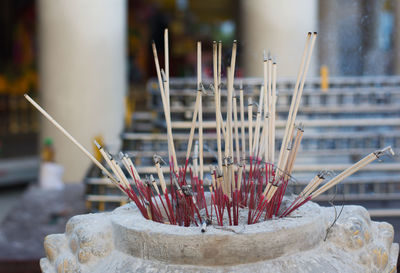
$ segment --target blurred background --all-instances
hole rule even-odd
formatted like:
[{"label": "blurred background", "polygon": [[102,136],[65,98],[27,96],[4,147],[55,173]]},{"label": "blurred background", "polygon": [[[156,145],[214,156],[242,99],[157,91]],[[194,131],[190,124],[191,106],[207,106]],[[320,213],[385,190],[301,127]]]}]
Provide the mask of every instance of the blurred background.
[{"label": "blurred background", "polygon": [[[243,81],[247,96],[257,96],[261,85],[263,51],[269,54],[278,65],[278,119],[286,118],[307,32],[316,30],[319,34],[306,84],[298,118],[306,126],[301,155],[297,160],[291,192],[296,193],[322,168],[337,173],[367,154],[390,144],[398,153],[400,145],[400,33],[400,3],[394,0],[305,0],[301,1],[245,0],[202,0],[113,0],[5,0],[0,3],[0,272],[39,272],[38,260],[45,255],[42,244],[45,235],[64,232],[65,222],[75,214],[109,210],[127,202],[107,181],[82,153],[26,102],[22,94],[27,93],[36,100],[85,147],[101,159],[92,145],[95,139],[114,153],[124,149],[132,157],[140,172],[146,174],[153,172],[151,158],[156,153],[166,156],[166,131],[150,42],[156,42],[160,60],[163,60],[163,34],[166,27],[169,31],[171,89],[171,109],[175,127],[177,150],[183,151],[194,104],[196,65],[196,41],[202,41],[204,86],[212,81],[212,40],[223,41],[223,63],[228,63],[233,40],[238,40],[238,54],[236,78]],[[396,233],[400,223],[400,161],[396,156],[383,158],[318,200],[323,204],[361,204],[368,208],[373,219],[387,221],[394,224]],[[209,128],[207,162],[214,163],[213,130]],[[213,100],[205,98],[205,119],[213,119]],[[398,233],[395,240],[400,241]]]}]

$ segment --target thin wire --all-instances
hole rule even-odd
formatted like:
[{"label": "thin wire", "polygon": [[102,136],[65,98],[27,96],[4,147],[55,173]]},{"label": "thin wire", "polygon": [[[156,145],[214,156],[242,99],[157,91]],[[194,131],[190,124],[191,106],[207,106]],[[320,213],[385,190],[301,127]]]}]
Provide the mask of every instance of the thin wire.
[{"label": "thin wire", "polygon": [[337,212],[336,207],[333,202],[335,199],[337,194],[338,186],[337,184],[335,187],[335,193],[333,197],[329,202],[333,207],[335,212],[335,215],[334,220],[331,225],[327,228],[325,237],[323,241],[327,241],[326,240],[329,234],[332,230],[333,226],[334,226],[341,215],[343,211],[344,207],[345,196],[343,191],[343,201],[341,209],[338,215]]}]

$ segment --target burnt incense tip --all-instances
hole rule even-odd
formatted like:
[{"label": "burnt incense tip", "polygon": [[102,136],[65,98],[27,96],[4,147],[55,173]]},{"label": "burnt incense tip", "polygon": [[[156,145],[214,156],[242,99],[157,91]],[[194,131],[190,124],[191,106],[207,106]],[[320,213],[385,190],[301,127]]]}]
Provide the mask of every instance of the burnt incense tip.
[{"label": "burnt incense tip", "polygon": [[390,147],[392,146],[388,146],[380,150],[374,152],[374,153],[376,156],[378,158],[383,155],[387,154],[388,153],[393,156],[395,155],[395,154],[392,148]]},{"label": "burnt incense tip", "polygon": [[94,139],[94,143],[99,150],[102,148],[100,144],[95,140]]},{"label": "burnt incense tip", "polygon": [[313,34],[310,32],[308,32],[308,36],[311,36]]},{"label": "burnt incense tip", "polygon": [[124,154],[121,150],[119,153],[119,158],[121,161],[124,157]]},{"label": "burnt incense tip", "polygon": [[155,40],[152,40],[151,43],[153,45],[155,45]]},{"label": "burnt incense tip", "polygon": [[237,40],[234,40],[233,43],[237,43]]},{"label": "burnt incense tip", "polygon": [[316,35],[319,33],[315,32],[312,34]]},{"label": "burnt incense tip", "polygon": [[213,43],[214,44],[218,43],[214,40]]}]

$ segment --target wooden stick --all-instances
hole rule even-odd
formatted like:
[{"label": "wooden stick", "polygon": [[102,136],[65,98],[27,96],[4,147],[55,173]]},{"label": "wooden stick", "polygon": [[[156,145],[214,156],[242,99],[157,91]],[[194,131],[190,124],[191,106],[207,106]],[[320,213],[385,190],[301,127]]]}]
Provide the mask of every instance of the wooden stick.
[{"label": "wooden stick", "polygon": [[202,92],[203,91],[199,90],[197,92],[195,104],[195,108],[193,114],[191,127],[189,137],[187,148],[186,156],[185,161],[185,165],[187,165],[186,161],[187,162],[189,160],[191,151],[196,124],[197,117],[200,105],[201,95],[202,97]]},{"label": "wooden stick", "polygon": [[220,112],[219,113],[220,125],[224,138],[226,138],[226,128],[224,128],[224,124],[221,111],[221,97],[222,83],[221,79],[222,75],[222,43],[220,40],[218,43],[218,87],[219,93],[218,91],[219,98],[218,96],[219,102],[218,100]]},{"label": "wooden stick", "polygon": [[[295,105],[290,119],[291,121],[288,132],[289,132],[287,142],[288,145],[291,141],[293,136],[294,124],[297,114],[302,94],[306,77],[308,70],[312,54],[316,39],[318,33],[314,32],[313,37],[312,35],[311,43],[307,57],[304,68],[303,74],[301,80],[300,86],[296,95],[295,101]],[[283,159],[281,163],[285,164],[286,161],[289,153],[287,152],[285,153],[284,154]],[[284,166],[282,164],[281,168]]]},{"label": "wooden stick", "polygon": [[96,166],[100,168],[109,179],[114,183],[118,185],[119,184],[118,182],[112,175],[100,162],[96,160],[96,158],[85,149],[74,137],[70,134],[52,117],[40,106],[29,96],[26,94],[24,94],[24,97],[40,112],[58,129],[73,143],[93,162]]},{"label": "wooden stick", "polygon": [[[198,112],[199,118],[199,126],[198,131],[199,129],[199,152],[200,174],[200,181],[203,181],[204,172],[203,151],[204,146],[203,141],[203,124],[202,103],[202,97],[200,93],[200,95]],[[197,42],[197,84],[198,90],[202,89],[202,59],[202,55],[201,42]]]},{"label": "wooden stick", "polygon": [[222,169],[222,159],[221,140],[221,130],[220,121],[219,114],[220,116],[219,105],[219,81],[218,76],[219,78],[218,61],[218,54],[217,45],[215,41],[213,43],[213,64],[214,86],[214,101],[215,103],[216,121],[217,145],[218,162],[218,166],[221,171]]},{"label": "wooden stick", "polygon": [[116,169],[114,164],[111,162],[110,157],[106,152],[102,146],[95,140],[94,141],[94,142],[100,153],[103,157],[107,164],[113,172],[115,176],[119,182],[118,184],[122,186],[124,186],[120,184],[124,181],[121,181],[121,178],[118,173]]},{"label": "wooden stick", "polygon": [[166,81],[168,82],[167,87],[165,91],[165,93],[167,100],[167,104],[170,105],[170,101],[169,82],[169,44],[168,33],[168,29],[165,29],[164,32],[164,46],[165,68]]},{"label": "wooden stick", "polygon": [[285,172],[287,176],[288,180],[290,178],[293,168],[294,164],[298,151],[300,144],[304,131],[302,127],[302,125],[301,124],[298,128],[294,143],[289,156],[288,159],[287,163],[285,167]]},{"label": "wooden stick", "polygon": [[130,162],[133,162],[128,160],[130,160],[127,154],[122,154],[124,153],[120,152],[120,158],[124,166],[130,175],[136,186],[138,186],[138,183],[139,179],[135,172],[134,167],[132,167],[130,166]]},{"label": "wooden stick", "polygon": [[[165,97],[163,80],[162,81],[161,71],[158,58],[158,55],[155,43],[156,42],[152,41],[152,50],[155,63],[157,76],[160,91],[162,100],[163,100],[163,97]],[[164,106],[164,103],[163,104]]]},{"label": "wooden stick", "polygon": [[265,89],[262,85],[261,88],[259,98],[259,103],[257,111],[256,123],[254,135],[253,146],[253,157],[259,156],[258,155],[259,139],[260,129],[261,119],[261,115],[263,107],[262,107],[264,100],[264,92]]},{"label": "wooden stick", "polygon": [[[221,89],[221,85],[222,67],[222,41],[219,41],[218,44],[218,86],[219,92]],[[219,96],[219,105],[221,105],[220,99],[222,99]],[[220,93],[219,94],[220,96]]]},{"label": "wooden stick", "polygon": [[125,175],[120,166],[116,161],[111,158],[111,161],[118,174],[121,179],[121,180],[125,186],[126,189],[131,189],[130,183],[129,182]]},{"label": "wooden stick", "polygon": [[230,67],[227,67],[227,83],[228,81],[227,90],[228,91],[227,98],[227,102],[226,121],[227,121],[226,126],[225,148],[225,157],[229,157],[230,156],[231,146],[231,138],[232,130],[231,132],[232,126],[232,102],[231,98],[232,94],[231,95],[232,91],[230,84],[231,72]]},{"label": "wooden stick", "polygon": [[233,99],[233,106],[234,118],[235,136],[235,140],[236,158],[236,163],[239,163],[240,161],[240,156],[239,139],[239,130],[237,112],[237,100],[235,96]]},{"label": "wooden stick", "polygon": [[129,172],[131,168],[132,169],[135,176],[138,181],[142,181],[141,180],[140,176],[131,159],[131,158],[126,155],[125,156],[127,161],[129,165],[129,169],[130,167]]},{"label": "wooden stick", "polygon": [[245,125],[244,106],[244,100],[243,89],[243,85],[241,82],[240,89],[240,107],[241,125],[241,137],[242,155],[242,161],[244,161],[246,157],[246,148],[245,133],[246,135],[245,129]]},{"label": "wooden stick", "polygon": [[197,139],[195,142],[194,149],[194,153],[192,158],[193,170],[193,175],[195,178],[198,177],[199,173],[199,168],[198,164],[199,158],[199,142]]},{"label": "wooden stick", "polygon": [[249,156],[252,156],[253,148],[252,141],[253,143],[253,106],[252,99],[251,96],[248,100],[248,121],[249,139]]},{"label": "wooden stick", "polygon": [[[173,138],[172,129],[171,119],[170,115],[169,108],[166,104],[166,100],[164,100],[164,111],[166,119],[167,127],[167,134],[169,145],[170,152],[170,156],[169,160],[171,160],[171,156],[174,164],[174,172],[177,173],[179,172],[179,168],[177,162],[176,154],[175,149]],[[165,80],[164,83],[166,83]]]},{"label": "wooden stick", "polygon": [[[302,198],[307,198],[324,180],[325,178],[323,174],[318,174],[307,186],[302,192],[300,195],[304,197]],[[311,183],[312,182],[314,183]]]},{"label": "wooden stick", "polygon": [[269,118],[270,120],[269,111],[269,100],[268,85],[269,87],[268,80],[269,82],[268,73],[268,60],[264,49],[263,71],[263,81],[264,91],[266,94],[264,97],[264,113],[263,130],[262,135],[264,156],[264,160],[269,163],[269,152],[270,146],[268,145],[270,136],[269,131]]},{"label": "wooden stick", "polygon": [[343,180],[352,174],[356,172],[367,165],[380,157],[380,156],[388,151],[393,152],[390,146],[387,147],[383,149],[372,153],[368,155],[339,174],[313,193],[312,194],[312,199],[313,199],[342,181]]},{"label": "wooden stick", "polygon": [[172,134],[172,130],[170,116],[169,107],[167,103],[167,100],[165,92],[165,87],[167,87],[168,89],[169,84],[165,81],[166,75],[165,76],[163,81],[162,78],[162,72],[164,72],[160,69],[156,47],[154,42],[153,40],[152,46],[153,54],[155,62],[157,74],[163,106],[165,118],[167,125],[168,146],[169,156],[169,160],[173,159],[174,163],[174,170],[176,174],[179,170],[177,164],[175,149]]},{"label": "wooden stick", "polygon": [[300,81],[301,77],[303,73],[304,65],[307,54],[309,48],[309,44],[311,35],[310,31],[307,36],[306,42],[303,53],[299,70],[296,82],[292,99],[285,128],[285,131],[280,150],[278,161],[278,168],[276,174],[277,176],[280,171],[285,150],[287,149],[288,142],[288,138],[290,131],[292,123],[292,113],[293,113],[296,102],[296,98]]},{"label": "wooden stick", "polygon": [[156,160],[155,165],[159,179],[161,188],[164,195],[166,192],[166,184],[165,180],[164,175],[161,168],[160,163],[161,162],[157,161]]},{"label": "wooden stick", "polygon": [[231,76],[232,84],[233,84],[235,76],[235,65],[236,61],[237,47],[237,41],[235,40],[234,39],[232,49],[231,62],[230,66],[231,70]]},{"label": "wooden stick", "polygon": [[270,155],[270,161],[272,164],[275,160],[275,132],[276,112],[276,102],[277,98],[276,91],[277,68],[277,67],[276,63],[273,63],[272,68],[272,99],[271,116],[269,117],[271,124],[270,122],[269,131],[270,129],[269,137],[270,149],[269,147]]},{"label": "wooden stick", "polygon": [[273,101],[272,90],[272,61],[270,58],[268,61],[268,97],[267,101],[268,105],[268,151],[268,162],[272,163],[273,161],[271,157],[272,155],[272,137],[273,139],[272,132],[272,105]]}]

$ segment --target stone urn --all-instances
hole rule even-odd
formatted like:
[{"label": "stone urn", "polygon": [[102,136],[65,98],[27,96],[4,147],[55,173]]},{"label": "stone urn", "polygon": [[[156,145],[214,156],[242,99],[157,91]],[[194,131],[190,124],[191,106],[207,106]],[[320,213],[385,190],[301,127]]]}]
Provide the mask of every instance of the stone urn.
[{"label": "stone urn", "polygon": [[128,204],[108,213],[89,214],[72,217],[67,224],[65,233],[49,235],[45,238],[44,245],[47,257],[40,260],[41,270],[46,273],[65,273],[79,272],[83,273],[158,272],[291,272],[350,272],[395,272],[399,248],[398,244],[393,243],[394,229],[389,223],[371,221],[367,210],[359,206],[346,206],[334,225],[335,211],[333,207],[321,207],[315,203],[309,202],[286,218],[270,220],[251,225],[227,226],[222,227],[213,225],[208,226],[206,232],[201,232],[201,227],[183,227],[157,223],[144,219],[134,204]]}]

